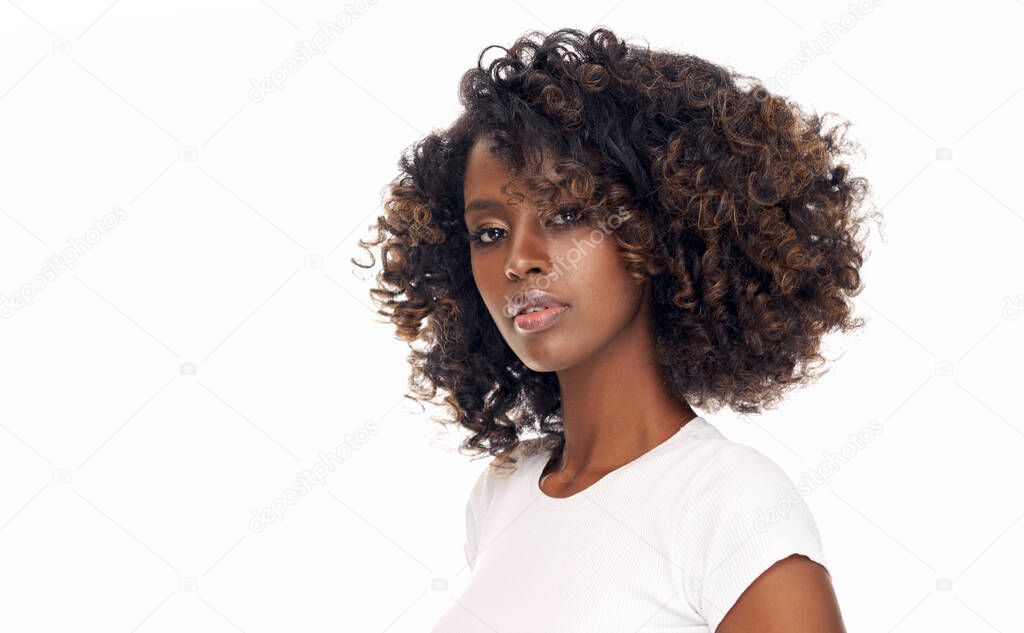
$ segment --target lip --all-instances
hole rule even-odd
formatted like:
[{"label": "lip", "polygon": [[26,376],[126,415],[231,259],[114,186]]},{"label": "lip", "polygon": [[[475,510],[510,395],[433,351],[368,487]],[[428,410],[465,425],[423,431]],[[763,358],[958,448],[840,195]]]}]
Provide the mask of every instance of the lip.
[{"label": "lip", "polygon": [[549,307],[541,311],[527,314],[519,314],[514,319],[514,325],[517,330],[528,332],[534,332],[546,329],[554,324],[564,314],[570,309],[569,306],[562,305]]},{"label": "lip", "polygon": [[521,311],[534,306],[542,306],[550,308],[569,307],[569,304],[563,299],[551,293],[535,288],[531,288],[515,294],[505,306],[505,312],[507,317],[515,320]]}]

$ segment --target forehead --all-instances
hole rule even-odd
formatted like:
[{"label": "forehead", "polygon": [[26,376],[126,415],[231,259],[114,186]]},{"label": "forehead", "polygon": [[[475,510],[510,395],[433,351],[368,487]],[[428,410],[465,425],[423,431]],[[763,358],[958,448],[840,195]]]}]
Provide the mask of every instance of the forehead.
[{"label": "forehead", "polygon": [[476,141],[468,154],[463,185],[464,194],[467,200],[471,198],[473,194],[484,191],[493,192],[498,190],[511,178],[511,173],[502,160],[492,154],[490,150],[492,143],[489,139],[481,138]]},{"label": "forehead", "polygon": [[[491,153],[490,149],[493,145],[493,140],[482,136],[474,144],[468,154],[463,184],[463,192],[464,200],[468,201],[478,196],[501,196],[502,187],[508,184],[510,192],[522,193],[522,187],[517,183],[512,183],[513,173],[502,159]],[[544,152],[539,175],[553,180],[556,176],[550,152]]]}]

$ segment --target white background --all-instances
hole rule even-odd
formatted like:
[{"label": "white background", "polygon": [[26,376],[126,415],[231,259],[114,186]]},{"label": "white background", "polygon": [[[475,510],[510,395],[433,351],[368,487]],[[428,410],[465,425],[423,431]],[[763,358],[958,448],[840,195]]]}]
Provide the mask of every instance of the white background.
[{"label": "white background", "polygon": [[[807,498],[818,521],[849,631],[1021,631],[1020,571],[1024,556],[1024,425],[1019,408],[1024,292],[1018,249],[1024,233],[1020,172],[1023,3],[1005,0],[960,7],[884,0],[856,17],[847,2],[739,2],[707,3],[498,1],[433,3],[387,0],[362,5],[288,0],[154,3],[137,0],[56,2],[0,1],[0,294],[32,300],[0,319],[0,628],[11,631],[426,631],[449,606],[468,576],[461,551],[465,497],[484,464],[454,450],[459,438],[404,398],[407,349],[372,311],[365,274],[350,264],[377,213],[402,148],[457,116],[456,82],[487,44],[508,44],[528,29],[606,25],[627,38],[702,56],[776,84],[805,107],[853,121],[848,135],[865,149],[852,165],[873,184],[872,202],[887,218],[881,235],[872,227],[864,291],[855,304],[868,325],[857,335],[829,339],[833,370],[776,410],[742,420],[727,410],[703,414],[728,437],[758,447],[796,479],[838,466]],[[329,45],[260,99],[251,98],[252,81],[279,70],[301,43],[347,12]],[[301,474],[328,464],[326,475],[261,530],[251,527],[252,511],[281,500]],[[45,278],[46,262],[88,235],[93,238],[70,267]],[[874,420],[885,431],[844,460],[829,459]],[[829,45],[801,61],[800,50],[815,38]],[[106,217],[114,227],[97,234],[89,230]]]}]

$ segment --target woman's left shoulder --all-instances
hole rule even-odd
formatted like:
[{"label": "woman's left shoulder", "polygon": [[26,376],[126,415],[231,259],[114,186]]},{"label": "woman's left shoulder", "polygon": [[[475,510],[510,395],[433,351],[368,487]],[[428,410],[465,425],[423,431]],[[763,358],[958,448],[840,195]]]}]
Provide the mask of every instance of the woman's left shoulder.
[{"label": "woman's left shoulder", "polygon": [[717,625],[745,588],[772,564],[793,554],[801,554],[828,569],[823,545],[815,519],[805,499],[805,493],[776,461],[756,448],[738,442],[726,441],[717,446],[717,452],[691,483],[682,505],[680,520],[676,526],[675,545],[684,559],[691,590],[686,592],[691,605]]},{"label": "woman's left shoulder", "polygon": [[742,443],[725,439],[711,465],[714,476],[720,479],[726,478],[742,483],[751,483],[755,481],[761,481],[767,484],[781,485],[786,488],[794,488],[794,483],[792,479],[776,460],[755,447]]},{"label": "woman's left shoulder", "polygon": [[763,452],[749,445],[729,440],[716,441],[715,452],[706,465],[694,478],[687,493],[687,502],[702,505],[707,511],[722,515],[744,516],[760,526],[763,521],[777,522],[781,514],[794,514],[794,508],[799,506],[800,511],[795,513],[797,517],[805,522],[813,520],[805,504],[805,490],[796,484],[793,479],[777,461]]}]

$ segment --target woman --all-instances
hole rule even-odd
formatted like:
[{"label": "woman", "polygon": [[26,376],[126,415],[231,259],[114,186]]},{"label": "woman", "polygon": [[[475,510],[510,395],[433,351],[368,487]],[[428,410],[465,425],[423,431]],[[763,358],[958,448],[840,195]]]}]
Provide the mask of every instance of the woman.
[{"label": "woman", "polygon": [[465,553],[472,577],[434,630],[445,633],[619,631],[840,633],[844,629],[815,520],[783,470],[760,451],[729,440],[690,407],[731,408],[746,415],[776,404],[786,390],[813,380],[822,334],[859,327],[848,298],[859,292],[863,245],[856,235],[863,219],[854,215],[869,187],[837,161],[845,146],[835,130],[745,78],[699,58],[627,44],[606,29],[526,34],[485,68],[482,56],[459,86],[464,112],[449,129],[428,135],[402,158],[374,239],[359,244],[380,249],[382,269],[371,294],[413,349],[411,387],[417,399],[446,404],[453,423],[470,432],[460,448],[491,456],[467,501]]}]

